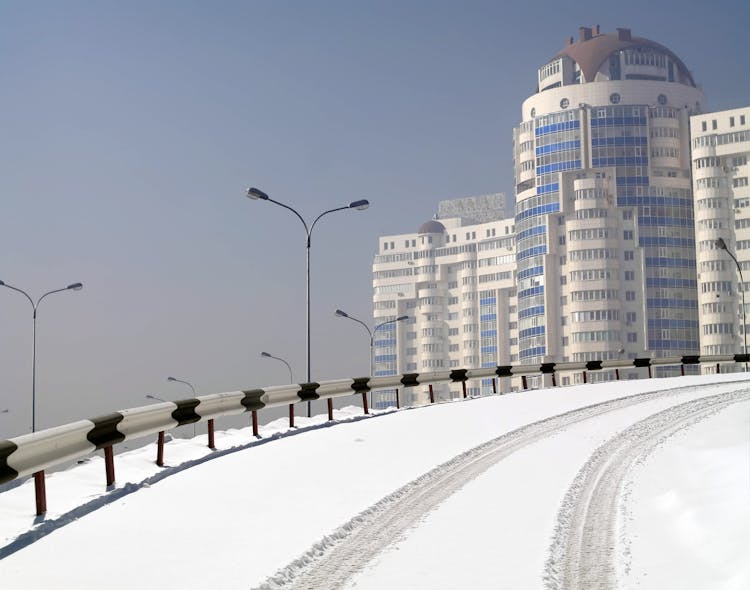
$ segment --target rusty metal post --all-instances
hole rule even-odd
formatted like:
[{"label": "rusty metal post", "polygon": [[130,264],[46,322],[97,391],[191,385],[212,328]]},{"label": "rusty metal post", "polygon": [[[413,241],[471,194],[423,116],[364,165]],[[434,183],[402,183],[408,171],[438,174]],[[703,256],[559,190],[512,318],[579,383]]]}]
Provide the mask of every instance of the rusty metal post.
[{"label": "rusty metal post", "polygon": [[526,375],[522,375],[522,386],[525,391],[528,387],[527,382],[527,377]]},{"label": "rusty metal post", "polygon": [[434,402],[434,398],[433,385],[431,384],[429,384],[429,388],[430,402],[432,405]]},{"label": "rusty metal post", "polygon": [[112,486],[115,482],[115,474],[113,453],[113,449],[111,445],[104,448],[105,467],[106,473],[106,483],[107,487]]},{"label": "rusty metal post", "polygon": [[497,394],[497,386],[496,379],[494,378],[492,378],[492,382],[493,394]]},{"label": "rusty metal post", "polygon": [[208,437],[208,446],[211,450],[215,449],[214,432],[214,419],[209,419],[207,423]]},{"label": "rusty metal post", "polygon": [[400,409],[400,405],[399,390],[400,389],[396,388],[396,405],[397,409]]},{"label": "rusty metal post", "polygon": [[369,414],[369,409],[368,405],[367,394],[366,392],[362,392],[362,398],[363,404],[364,414]]},{"label": "rusty metal post", "polygon": [[463,398],[465,399],[467,398],[466,381],[462,381]]},{"label": "rusty metal post", "polygon": [[333,420],[333,403],[332,398],[328,398],[327,400],[328,416],[328,420],[331,421]]},{"label": "rusty metal post", "polygon": [[289,404],[289,425],[290,429],[295,427],[294,420],[295,416],[294,409],[294,404]]},{"label": "rusty metal post", "polygon": [[583,376],[583,383],[586,384],[587,382],[587,371],[584,370],[582,374]]},{"label": "rusty metal post", "polygon": [[253,434],[256,438],[260,438],[258,428],[258,423],[257,410],[252,410],[251,415],[252,413],[252,424]]},{"label": "rusty metal post", "polygon": [[164,431],[160,431],[158,434],[157,445],[157,458],[156,463],[158,467],[163,467],[164,463]]},{"label": "rusty metal post", "polygon": [[36,507],[36,515],[39,516],[45,514],[47,510],[46,499],[46,492],[44,471],[42,470],[33,474],[34,476]]}]

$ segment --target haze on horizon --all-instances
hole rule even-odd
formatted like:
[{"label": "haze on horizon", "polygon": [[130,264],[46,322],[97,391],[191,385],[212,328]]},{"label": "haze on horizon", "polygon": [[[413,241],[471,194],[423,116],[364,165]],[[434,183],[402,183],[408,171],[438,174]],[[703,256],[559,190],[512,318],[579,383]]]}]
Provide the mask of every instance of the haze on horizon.
[{"label": "haze on horizon", "polygon": [[[37,428],[147,403],[145,393],[173,400],[191,396],[189,389],[166,381],[168,374],[191,381],[201,394],[288,382],[286,366],[260,356],[264,350],[290,361],[296,382],[305,378],[305,237],[299,220],[279,207],[245,198],[245,188],[255,186],[298,210],[309,221],[325,210],[367,197],[370,209],[332,214],[317,225],[312,240],[312,377],[318,380],[365,375],[369,370],[367,334],[361,327],[333,315],[336,308],[371,323],[371,266],[379,235],[410,232],[435,213],[439,200],[499,192],[513,203],[511,134],[524,99],[535,91],[535,71],[583,27],[599,24],[604,33],[622,27],[667,46],[685,62],[707,95],[707,111],[746,106],[750,90],[746,66],[748,5],[738,0],[721,0],[700,11],[673,0],[655,4],[638,1],[611,7],[588,1],[569,7],[550,2],[505,6],[492,1],[321,2],[130,2],[125,4],[7,0],[0,5],[0,128],[4,132],[0,150],[0,279],[36,296],[81,280],[84,290],[50,296],[39,307],[37,350]],[[0,439],[27,433],[30,427],[32,309],[21,295],[0,287],[0,413]]]}]

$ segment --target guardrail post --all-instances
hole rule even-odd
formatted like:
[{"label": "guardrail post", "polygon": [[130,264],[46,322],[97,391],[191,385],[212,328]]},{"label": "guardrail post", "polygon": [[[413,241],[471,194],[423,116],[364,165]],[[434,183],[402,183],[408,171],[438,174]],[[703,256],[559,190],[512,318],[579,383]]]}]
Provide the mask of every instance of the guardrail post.
[{"label": "guardrail post", "polygon": [[587,382],[587,371],[583,371],[582,373],[583,377],[583,383],[586,384]]},{"label": "guardrail post", "polygon": [[649,363],[648,370],[648,374],[649,378],[652,378],[652,368],[650,364]]},{"label": "guardrail post", "polygon": [[367,394],[366,392],[362,392],[362,398],[363,404],[364,414],[369,414],[369,410],[367,398]]},{"label": "guardrail post", "polygon": [[683,364],[681,364],[681,376],[684,376],[685,374],[685,365]]},{"label": "guardrail post", "polygon": [[47,510],[46,501],[46,492],[44,471],[42,470],[33,474],[34,476],[36,507],[36,515],[39,516],[45,514]]},{"label": "guardrail post", "polygon": [[463,398],[465,399],[467,398],[466,381],[462,381]]},{"label": "guardrail post", "polygon": [[295,427],[294,420],[295,417],[294,412],[294,404],[289,404],[289,425],[290,429]]},{"label": "guardrail post", "polygon": [[528,387],[527,381],[527,377],[526,375],[522,375],[522,386],[525,391]]},{"label": "guardrail post", "polygon": [[494,378],[492,378],[492,382],[493,394],[497,394],[497,386],[496,379]]},{"label": "guardrail post", "polygon": [[716,374],[720,374],[720,363],[717,363],[716,366]]},{"label": "guardrail post", "polygon": [[214,432],[214,419],[209,419],[207,424],[208,436],[208,447],[213,450],[215,449]]},{"label": "guardrail post", "polygon": [[615,368],[615,372],[616,380],[619,381],[620,379],[620,375],[619,368]]},{"label": "guardrail post", "polygon": [[396,388],[396,405],[397,409],[401,409],[400,408],[399,390],[400,389]]},{"label": "guardrail post", "polygon": [[434,402],[434,398],[433,385],[431,384],[429,384],[429,388],[430,402],[432,405]]},{"label": "guardrail post", "polygon": [[164,463],[164,442],[165,434],[163,430],[158,433],[157,444],[157,458],[156,463],[158,467],[163,467]]},{"label": "guardrail post", "polygon": [[551,373],[552,386],[555,387],[556,387],[556,375],[553,371],[553,373]]},{"label": "guardrail post", "polygon": [[252,424],[253,434],[256,438],[260,438],[258,428],[258,421],[257,410],[252,410],[251,415],[252,413]]},{"label": "guardrail post", "polygon": [[328,416],[328,420],[331,421],[333,420],[333,405],[332,398],[328,398],[327,400]]},{"label": "guardrail post", "polygon": [[107,487],[112,486],[115,482],[115,473],[114,466],[113,449],[111,445],[104,448],[105,467],[106,473],[106,483]]}]

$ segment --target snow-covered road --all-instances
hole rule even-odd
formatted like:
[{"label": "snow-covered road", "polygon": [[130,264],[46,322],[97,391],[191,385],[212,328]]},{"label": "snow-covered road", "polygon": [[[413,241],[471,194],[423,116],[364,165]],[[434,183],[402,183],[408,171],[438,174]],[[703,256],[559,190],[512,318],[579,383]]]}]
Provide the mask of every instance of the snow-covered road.
[{"label": "snow-covered road", "polygon": [[[651,523],[631,520],[656,501],[640,483],[641,473],[678,439],[688,440],[695,426],[721,419],[740,432],[723,440],[739,476],[725,482],[723,501],[746,526],[737,526],[733,539],[736,559],[721,563],[733,570],[731,589],[749,586],[750,511],[736,497],[750,497],[750,385],[739,374],[581,386],[529,392],[406,411],[302,433],[227,455],[171,476],[109,504],[98,490],[103,507],[0,560],[0,575],[9,588],[92,588],[126,563],[128,575],[116,575],[110,587],[197,587],[206,584],[224,588],[543,588],[609,588],[652,587],[636,559],[642,546],[657,547],[675,526],[669,513],[648,512]],[[0,534],[10,519],[18,529],[21,488],[0,494]],[[50,505],[68,486],[87,465],[50,477]],[[118,470],[118,481],[141,481],[154,459],[144,453],[142,462],[129,461],[130,474]],[[673,568],[710,567],[674,547],[664,547]],[[722,516],[714,494],[711,506],[696,505],[693,512]],[[712,461],[716,461],[717,439],[711,437]],[[228,433],[225,444],[247,433]],[[690,468],[700,471],[705,465],[697,460]],[[680,497],[697,497],[676,489]],[[679,472],[674,481],[685,483]]]}]

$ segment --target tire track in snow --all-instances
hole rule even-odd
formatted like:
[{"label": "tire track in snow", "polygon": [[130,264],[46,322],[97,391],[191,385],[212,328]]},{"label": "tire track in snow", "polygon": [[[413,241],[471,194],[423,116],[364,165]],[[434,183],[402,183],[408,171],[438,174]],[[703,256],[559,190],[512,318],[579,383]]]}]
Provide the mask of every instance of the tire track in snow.
[{"label": "tire track in snow", "polygon": [[[402,487],[359,514],[314,545],[302,555],[262,583],[256,590],[274,590],[326,588],[332,590],[343,587],[354,574],[365,567],[379,552],[396,542],[432,510],[461,488],[507,456],[528,445],[589,419],[648,401],[695,392],[697,386],[691,385],[662,391],[639,394],[587,406],[520,427],[458,455]],[[721,383],[701,388],[702,391],[725,390],[729,387],[737,388],[735,383]]]},{"label": "tire track in snow", "polygon": [[735,403],[750,400],[750,390],[744,389],[721,393],[676,405],[637,422],[599,447],[581,469],[566,494],[559,512],[544,576],[545,588],[549,590],[606,589],[616,588],[618,584],[616,573],[617,543],[617,524],[624,485],[633,467],[657,448],[664,440]]}]

